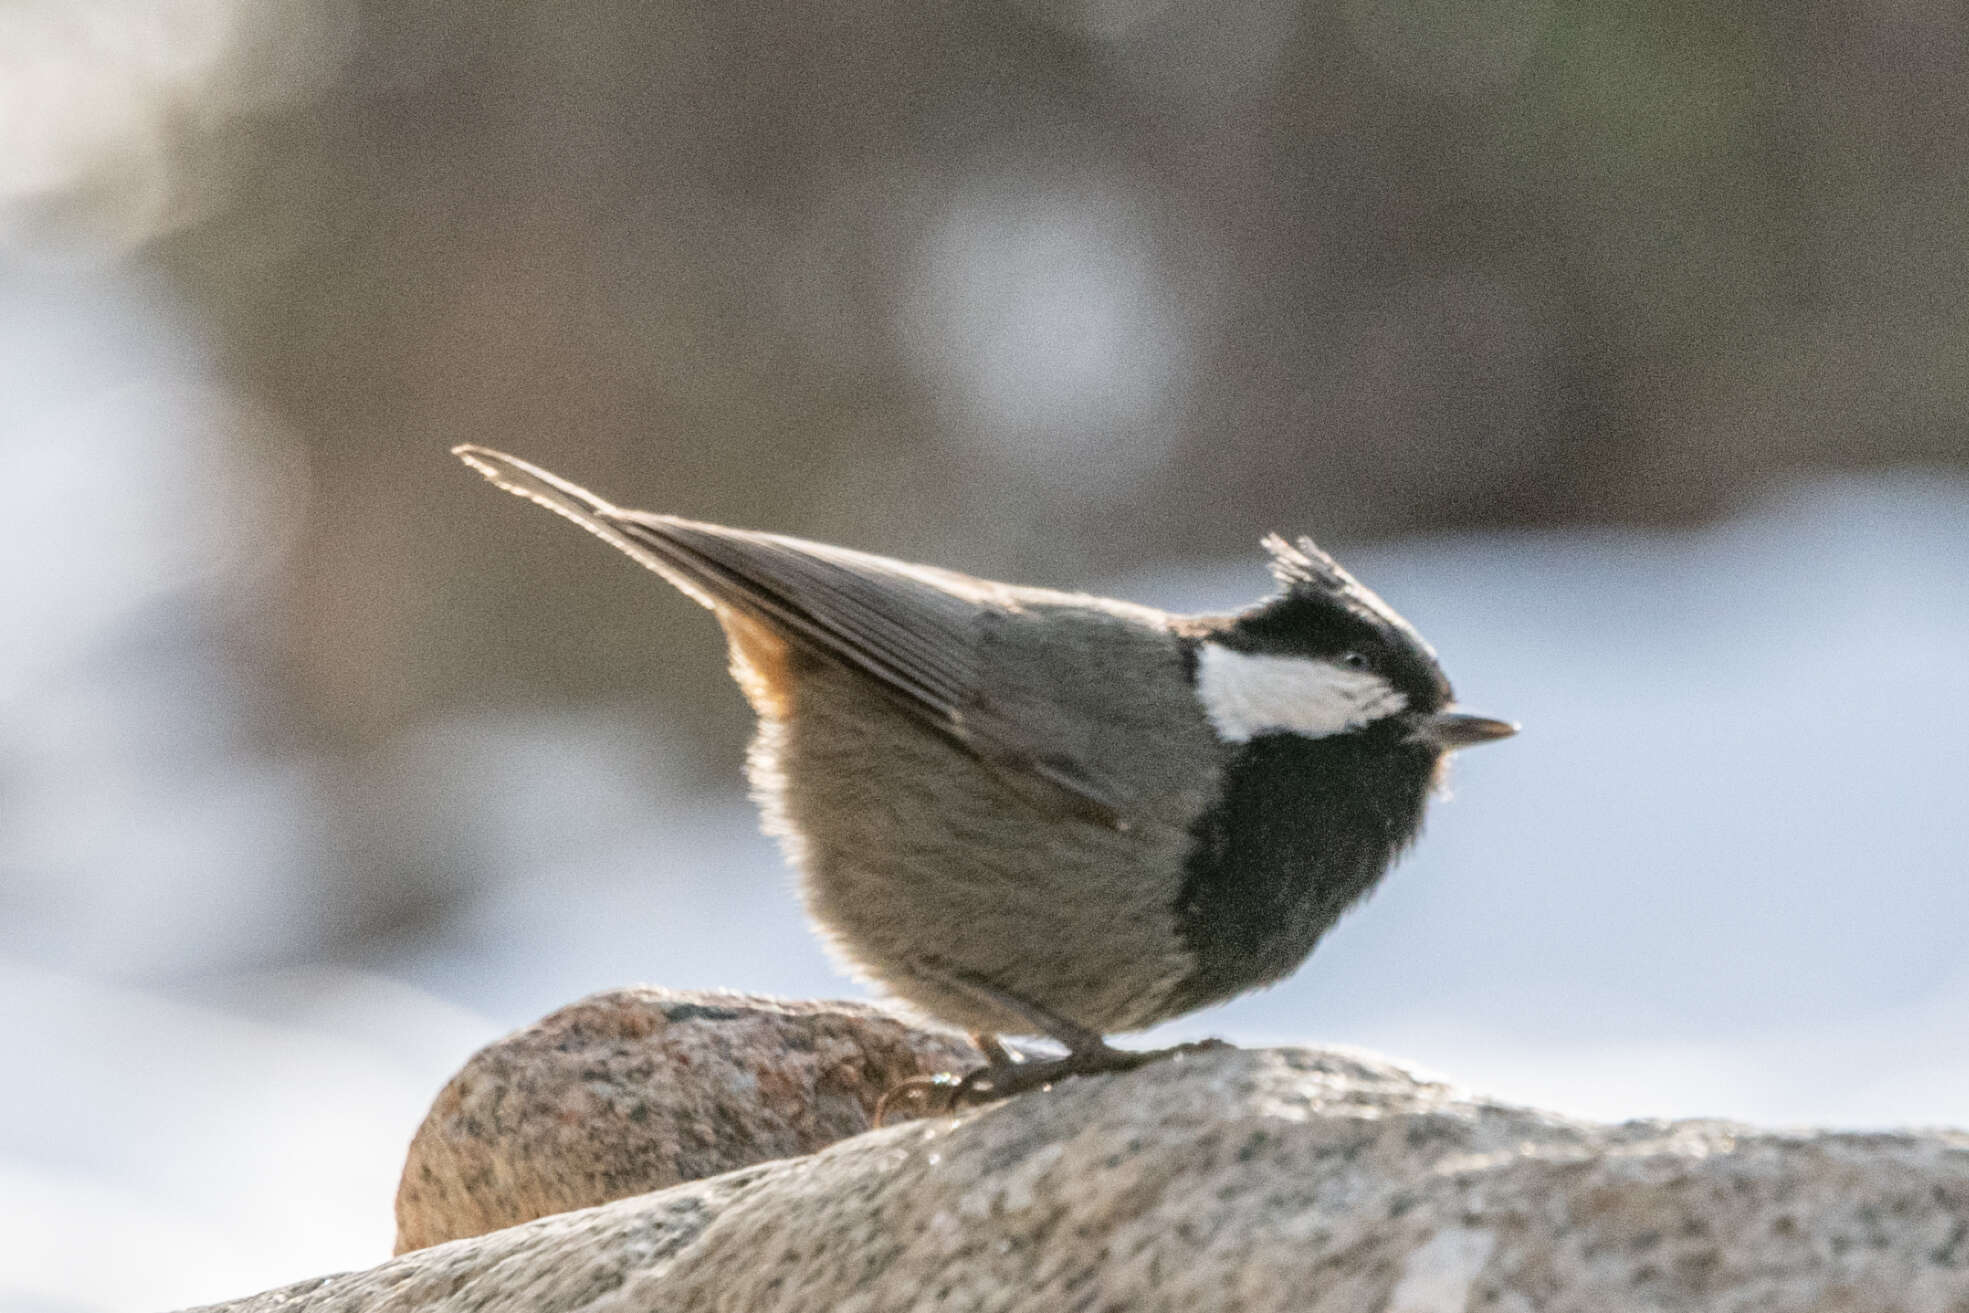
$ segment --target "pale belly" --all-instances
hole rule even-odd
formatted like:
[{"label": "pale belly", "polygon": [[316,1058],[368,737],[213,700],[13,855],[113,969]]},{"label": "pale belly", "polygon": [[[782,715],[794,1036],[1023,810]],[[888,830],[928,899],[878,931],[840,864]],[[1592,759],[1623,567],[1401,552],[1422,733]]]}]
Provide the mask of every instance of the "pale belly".
[{"label": "pale belly", "polygon": [[1178,795],[1150,798],[1123,828],[1036,804],[964,750],[915,722],[847,675],[823,675],[803,685],[801,714],[790,724],[765,720],[753,751],[752,779],[768,821],[801,871],[806,906],[836,954],[854,973],[935,1018],[972,1031],[1032,1035],[1041,1027],[952,983],[953,977],[986,982],[1097,1033],[1135,1030],[1163,1018],[1194,963],[1176,928],[1174,907],[1191,838],[1184,823],[1200,799]]}]

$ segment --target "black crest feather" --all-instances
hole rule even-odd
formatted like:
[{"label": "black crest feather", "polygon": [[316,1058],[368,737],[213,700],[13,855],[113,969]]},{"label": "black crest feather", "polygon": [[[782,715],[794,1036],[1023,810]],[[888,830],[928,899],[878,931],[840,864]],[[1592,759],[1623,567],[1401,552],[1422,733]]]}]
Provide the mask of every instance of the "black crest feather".
[{"label": "black crest feather", "polygon": [[1433,651],[1414,629],[1375,592],[1364,585],[1310,538],[1303,536],[1292,543],[1279,534],[1272,534],[1261,540],[1269,555],[1271,572],[1284,591],[1284,602],[1295,598],[1322,607],[1334,607],[1368,621],[1396,640],[1412,647],[1433,666]]},{"label": "black crest feather", "polygon": [[1359,593],[1366,590],[1333,557],[1318,547],[1310,537],[1300,537],[1296,544],[1275,533],[1264,537],[1262,544],[1270,556],[1271,573],[1281,586],[1288,590],[1305,587],[1338,593]]}]

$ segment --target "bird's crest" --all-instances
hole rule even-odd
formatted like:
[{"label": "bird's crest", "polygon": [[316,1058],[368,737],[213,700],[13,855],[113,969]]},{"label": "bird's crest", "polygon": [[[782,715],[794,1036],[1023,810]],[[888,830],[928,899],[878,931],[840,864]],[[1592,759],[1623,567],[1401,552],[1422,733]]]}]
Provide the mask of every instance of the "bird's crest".
[{"label": "bird's crest", "polygon": [[1402,634],[1426,651],[1431,651],[1418,633],[1375,592],[1365,586],[1309,537],[1301,536],[1295,543],[1273,533],[1262,540],[1269,555],[1271,572],[1287,595],[1309,596],[1326,600]]},{"label": "bird's crest", "polygon": [[1344,594],[1364,592],[1363,586],[1332,557],[1316,545],[1310,537],[1300,537],[1296,544],[1275,533],[1265,537],[1262,544],[1271,557],[1269,569],[1280,585],[1288,591],[1308,587],[1324,592]]}]

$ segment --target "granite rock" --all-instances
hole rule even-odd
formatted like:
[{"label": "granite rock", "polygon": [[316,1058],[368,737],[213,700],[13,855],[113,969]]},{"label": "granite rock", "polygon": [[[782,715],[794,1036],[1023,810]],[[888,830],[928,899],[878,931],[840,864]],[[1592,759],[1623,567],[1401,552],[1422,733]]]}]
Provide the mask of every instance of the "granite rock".
[{"label": "granite rock", "polygon": [[396,1201],[399,1253],[776,1159],[802,1155],[869,1129],[879,1096],[908,1077],[978,1065],[982,1056],[960,1035],[914,1026],[865,1003],[775,1000],[729,993],[620,989],[583,999],[479,1051],[444,1087],[411,1144]]},{"label": "granite rock", "polygon": [[1969,1135],[1954,1131],[1888,1133],[1776,1132],[1717,1122],[1594,1124],[1462,1094],[1359,1054],[1283,1049],[1195,1053],[1119,1075],[1077,1079],[999,1104],[859,1134],[822,1149],[405,1255],[367,1271],[322,1279],[221,1307],[241,1313],[361,1310],[841,1310],[1236,1310],[1320,1313],[1779,1311],[1786,1313],[1964,1313],[1969,1310]]}]

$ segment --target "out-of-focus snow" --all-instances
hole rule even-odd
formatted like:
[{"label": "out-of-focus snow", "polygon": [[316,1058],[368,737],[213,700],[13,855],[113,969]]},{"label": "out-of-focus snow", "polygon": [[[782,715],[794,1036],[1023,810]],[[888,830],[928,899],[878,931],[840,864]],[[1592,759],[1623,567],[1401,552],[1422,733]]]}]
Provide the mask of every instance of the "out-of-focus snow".
[{"label": "out-of-focus snow", "polygon": [[[1524,722],[1520,738],[1466,753],[1418,848],[1287,983],[1160,1029],[1151,1039],[1217,1033],[1245,1042],[1343,1042],[1395,1054],[1485,1091],[1595,1117],[1709,1115],[1861,1125],[1969,1122],[1969,963],[1960,946],[1969,917],[1969,811],[1969,556],[1969,486],[1913,477],[1814,484],[1712,531],[1675,535],[1564,534],[1420,542],[1348,557],[1435,642],[1467,705]],[[635,979],[813,994],[845,988],[804,925],[783,864],[735,799],[658,817],[593,848],[555,851],[481,827],[473,847],[485,870],[516,853],[468,922],[390,966],[423,986],[516,1021],[581,991]],[[1239,605],[1267,585],[1254,560],[1114,584],[1116,593],[1187,610]],[[453,772],[448,786],[464,795],[485,783]],[[581,760],[623,759],[603,741]],[[545,732],[513,722],[518,743]]]},{"label": "out-of-focus snow", "polygon": [[[470,900],[426,937],[350,954],[338,875],[349,861],[316,766],[251,748],[254,690],[227,627],[252,611],[255,566],[220,507],[250,506],[266,489],[213,435],[203,365],[167,305],[132,288],[0,284],[1,613],[16,618],[0,638],[0,966],[0,1309],[142,1309],[223,1297],[384,1256],[402,1149],[442,1080],[479,1044],[587,991],[641,981],[807,995],[854,993],[804,924],[789,874],[737,790],[707,800],[666,783],[663,751],[604,710],[527,709],[415,729],[335,798],[365,797],[372,841]],[[1969,1122],[1969,806],[1969,484],[1913,474],[1801,485],[1715,529],[1679,534],[1562,533],[1421,541],[1344,556],[1430,637],[1472,709],[1523,721],[1521,738],[1469,752],[1416,853],[1285,983],[1144,1038],[1217,1033],[1239,1041],[1347,1043],[1402,1057],[1482,1091],[1596,1117],[1705,1115],[1850,1125]],[[1250,560],[1113,583],[1116,594],[1187,609],[1236,606],[1268,587],[1255,548]],[[278,966],[339,954],[340,966]]]},{"label": "out-of-focus snow", "polygon": [[319,1273],[372,1263],[388,1255],[395,1234],[391,1205],[404,1149],[436,1090],[468,1053],[496,1032],[485,1020],[413,988],[333,969],[288,973],[237,983],[251,1009],[187,1004],[138,990],[0,960],[0,1051],[7,1055],[8,1077],[0,1089],[0,1309],[158,1309],[223,1298]]}]

